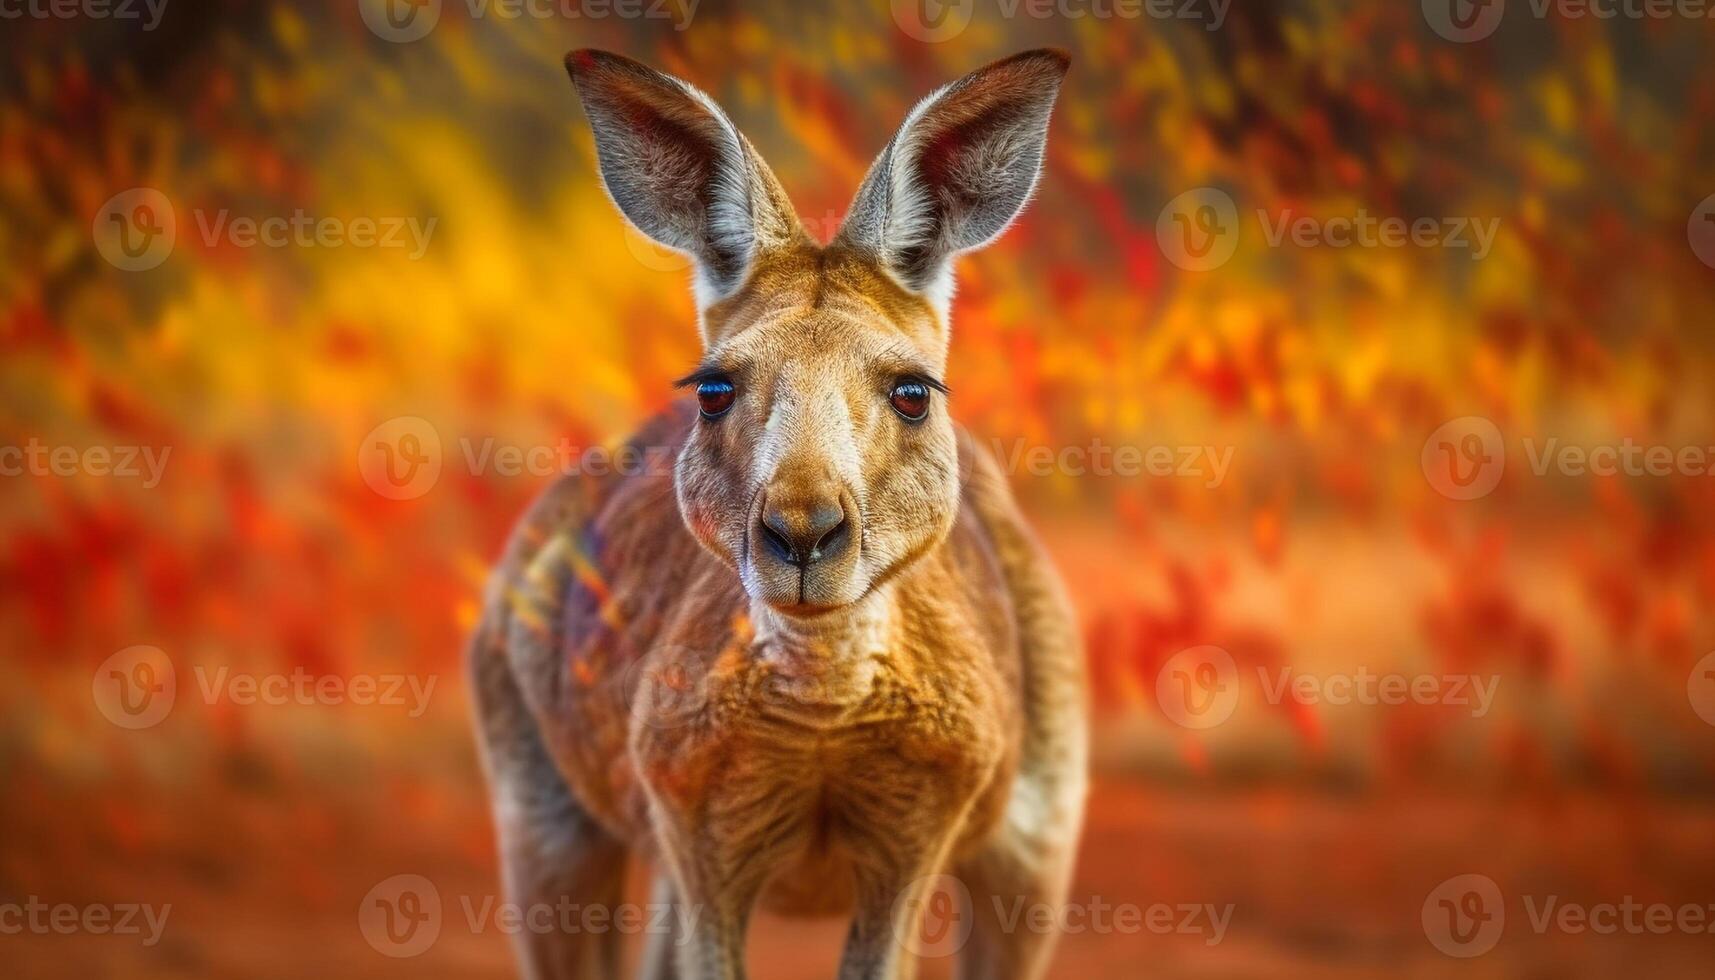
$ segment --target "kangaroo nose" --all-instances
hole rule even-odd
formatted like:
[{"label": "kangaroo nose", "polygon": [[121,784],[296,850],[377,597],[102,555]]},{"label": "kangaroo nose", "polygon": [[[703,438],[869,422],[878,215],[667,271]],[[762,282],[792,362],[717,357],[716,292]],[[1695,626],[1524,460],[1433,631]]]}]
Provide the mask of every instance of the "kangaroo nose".
[{"label": "kangaroo nose", "polygon": [[765,506],[761,522],[761,536],[771,552],[782,561],[801,566],[836,555],[844,546],[849,536],[849,523],[842,505],[836,500],[821,500],[803,504],[775,504],[771,502]]}]

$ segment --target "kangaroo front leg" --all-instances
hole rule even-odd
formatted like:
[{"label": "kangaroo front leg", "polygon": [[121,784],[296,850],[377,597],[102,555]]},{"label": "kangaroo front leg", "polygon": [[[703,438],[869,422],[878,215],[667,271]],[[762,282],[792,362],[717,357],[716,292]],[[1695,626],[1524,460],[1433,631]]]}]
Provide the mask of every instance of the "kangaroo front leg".
[{"label": "kangaroo front leg", "polygon": [[640,980],[676,980],[679,976],[677,951],[689,938],[677,928],[678,917],[690,911],[680,900],[668,872],[661,871],[656,874],[651,897],[652,913],[665,909],[664,928],[651,931],[647,937],[639,971]]},{"label": "kangaroo front leg", "polygon": [[803,839],[802,823],[787,795],[763,793],[744,799],[722,799],[723,805],[694,819],[690,813],[663,813],[659,802],[655,821],[657,841],[671,873],[684,935],[676,937],[679,975],[691,980],[741,980],[745,974],[744,955],[746,930],[757,898],[785,852]]},{"label": "kangaroo front leg", "polygon": [[[861,855],[855,868],[857,903],[841,962],[839,980],[908,980],[916,975],[917,959],[909,944],[920,928],[923,907],[939,871],[943,869],[955,828],[924,828],[922,833],[877,834],[869,852]],[[888,831],[899,829],[896,823]]]},{"label": "kangaroo front leg", "polygon": [[[491,633],[482,633],[473,663],[473,685],[500,846],[501,868],[508,902],[537,915],[566,905],[615,909],[622,898],[627,853],[623,844],[598,825],[573,796],[552,761],[506,661],[490,652]],[[533,980],[576,980],[618,977],[620,947],[617,933],[527,929],[519,933],[516,944],[522,975]]]}]

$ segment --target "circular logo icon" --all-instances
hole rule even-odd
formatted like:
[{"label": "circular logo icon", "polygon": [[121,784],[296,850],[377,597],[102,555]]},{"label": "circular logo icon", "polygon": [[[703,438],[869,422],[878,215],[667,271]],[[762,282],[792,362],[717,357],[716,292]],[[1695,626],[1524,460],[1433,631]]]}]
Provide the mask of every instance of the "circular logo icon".
[{"label": "circular logo icon", "polygon": [[1181,651],[1167,661],[1157,675],[1156,696],[1162,710],[1171,720],[1185,728],[1196,730],[1210,729],[1225,723],[1235,712],[1239,698],[1238,669],[1229,652],[1215,646],[1200,646]]},{"label": "circular logo icon", "polygon": [[1421,916],[1424,931],[1432,945],[1447,956],[1464,959],[1482,956],[1492,950],[1503,936],[1505,925],[1505,912],[1503,896],[1497,884],[1485,875],[1468,874],[1455,877],[1442,883],[1431,892],[1423,904]]},{"label": "circular logo icon", "polygon": [[1506,0],[1421,0],[1425,20],[1438,35],[1447,40],[1459,43],[1469,43],[1485,39],[1494,33],[1504,17]]},{"label": "circular logo icon", "polygon": [[1693,709],[1705,723],[1715,727],[1715,653],[1711,653],[1699,661],[1688,678],[1687,687],[1688,696]]},{"label": "circular logo icon", "polygon": [[416,499],[428,493],[437,484],[442,468],[442,450],[440,436],[432,424],[422,418],[409,416],[391,419],[371,431],[364,439],[359,449],[358,462],[363,479],[378,495],[395,500]]},{"label": "circular logo icon", "polygon": [[974,12],[975,0],[892,0],[892,12],[897,25],[914,39],[929,43],[939,43],[957,37],[969,26]]},{"label": "circular logo icon", "polygon": [[1435,430],[1424,443],[1420,457],[1422,470],[1430,485],[1439,493],[1451,500],[1467,501],[1485,497],[1497,487],[1505,471],[1506,452],[1502,433],[1495,423],[1485,417],[1469,416],[1449,421]]},{"label": "circular logo icon", "polygon": [[632,714],[638,722],[653,729],[666,730],[682,727],[701,714],[708,702],[709,689],[708,665],[696,651],[675,647],[642,656],[628,668],[623,682]]},{"label": "circular logo icon", "polygon": [[442,8],[442,0],[357,0],[361,17],[372,32],[384,40],[396,43],[406,43],[420,40],[431,32],[438,22]]},{"label": "circular logo icon", "polygon": [[1715,195],[1711,195],[1699,204],[1692,214],[1688,226],[1688,238],[1694,254],[1707,266],[1715,269]]},{"label": "circular logo icon", "polygon": [[682,253],[656,242],[637,229],[628,221],[623,221],[625,243],[632,256],[645,267],[658,272],[674,272],[688,269],[692,264],[691,259]]},{"label": "circular logo icon", "polygon": [[942,874],[918,879],[905,889],[896,900],[893,907],[893,920],[896,938],[901,947],[917,957],[928,959],[946,958],[957,954],[969,940],[974,926],[972,897],[959,878]]},{"label": "circular logo icon", "polygon": [[380,882],[365,895],[358,911],[359,928],[368,944],[378,952],[393,958],[411,958],[426,952],[438,939],[442,924],[441,898],[434,884],[421,875],[399,874]]},{"label": "circular logo icon", "polygon": [[124,271],[139,272],[153,269],[164,263],[173,250],[176,240],[176,212],[166,196],[154,188],[138,187],[117,194],[104,203],[97,213],[92,226],[93,239],[98,252],[112,265]]},{"label": "circular logo icon", "polygon": [[92,682],[93,697],[98,710],[112,723],[126,729],[137,730],[153,727],[165,719],[172,709],[176,699],[176,673],[173,663],[164,651],[152,646],[140,645],[124,649],[106,659],[96,670]]},{"label": "circular logo icon", "polygon": [[1205,187],[1185,192],[1172,199],[1160,213],[1156,230],[1158,242],[1165,257],[1176,266],[1187,271],[1202,272],[1220,267],[1232,258],[1237,249],[1240,235],[1238,211],[1233,198],[1220,189]]}]

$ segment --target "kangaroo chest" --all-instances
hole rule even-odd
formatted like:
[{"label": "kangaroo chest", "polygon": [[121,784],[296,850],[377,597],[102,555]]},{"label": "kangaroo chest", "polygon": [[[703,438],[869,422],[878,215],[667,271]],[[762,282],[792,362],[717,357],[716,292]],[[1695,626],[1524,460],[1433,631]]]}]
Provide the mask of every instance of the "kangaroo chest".
[{"label": "kangaroo chest", "polygon": [[757,834],[788,850],[807,855],[862,844],[852,837],[880,833],[917,820],[944,820],[980,802],[1011,754],[1007,696],[993,669],[982,669],[987,652],[979,648],[930,649],[899,642],[894,635],[879,635],[858,646],[836,651],[788,646],[765,639],[724,651],[670,684],[639,691],[640,716],[631,747],[635,763],[660,805],[690,815],[704,832],[740,840]]}]

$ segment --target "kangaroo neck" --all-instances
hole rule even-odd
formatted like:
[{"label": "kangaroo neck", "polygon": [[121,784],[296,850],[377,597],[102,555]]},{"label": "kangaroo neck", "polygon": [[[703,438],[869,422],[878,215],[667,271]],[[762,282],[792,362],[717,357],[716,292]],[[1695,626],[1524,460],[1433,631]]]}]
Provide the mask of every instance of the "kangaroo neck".
[{"label": "kangaroo neck", "polygon": [[795,671],[823,672],[858,666],[873,661],[876,655],[886,650],[898,615],[895,583],[888,582],[874,589],[850,606],[814,617],[791,617],[780,613],[764,603],[751,601],[751,619],[755,627],[754,648],[759,659],[770,662],[776,667]]}]

